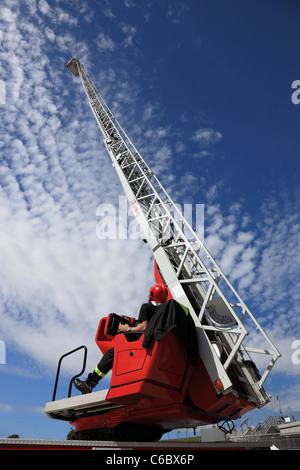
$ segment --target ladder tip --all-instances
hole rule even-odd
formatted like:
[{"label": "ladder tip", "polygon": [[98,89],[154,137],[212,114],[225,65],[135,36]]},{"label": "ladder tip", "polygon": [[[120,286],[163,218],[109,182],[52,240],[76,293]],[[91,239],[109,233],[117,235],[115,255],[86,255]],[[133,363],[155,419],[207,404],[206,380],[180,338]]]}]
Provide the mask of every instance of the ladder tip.
[{"label": "ladder tip", "polygon": [[79,76],[79,72],[77,64],[78,60],[73,56],[67,64],[67,68],[76,76]]}]

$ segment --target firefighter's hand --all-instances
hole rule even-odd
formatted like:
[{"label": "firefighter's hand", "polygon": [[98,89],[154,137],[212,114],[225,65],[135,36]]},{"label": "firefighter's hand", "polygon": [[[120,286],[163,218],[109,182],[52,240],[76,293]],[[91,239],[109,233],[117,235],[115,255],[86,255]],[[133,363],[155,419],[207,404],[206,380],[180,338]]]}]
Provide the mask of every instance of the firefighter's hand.
[{"label": "firefighter's hand", "polygon": [[129,330],[129,326],[125,324],[119,324],[118,329],[119,332],[123,332],[123,333],[128,331]]}]

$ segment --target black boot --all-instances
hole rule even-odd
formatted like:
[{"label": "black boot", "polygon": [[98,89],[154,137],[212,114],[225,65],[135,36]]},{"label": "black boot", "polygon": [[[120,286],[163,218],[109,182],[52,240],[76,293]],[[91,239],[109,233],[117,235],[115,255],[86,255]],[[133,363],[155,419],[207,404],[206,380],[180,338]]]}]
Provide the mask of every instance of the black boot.
[{"label": "black boot", "polygon": [[89,379],[86,379],[86,381],[82,381],[79,379],[75,379],[73,383],[76,388],[77,389],[83,394],[91,393],[93,388],[97,385],[98,382],[94,382]]}]

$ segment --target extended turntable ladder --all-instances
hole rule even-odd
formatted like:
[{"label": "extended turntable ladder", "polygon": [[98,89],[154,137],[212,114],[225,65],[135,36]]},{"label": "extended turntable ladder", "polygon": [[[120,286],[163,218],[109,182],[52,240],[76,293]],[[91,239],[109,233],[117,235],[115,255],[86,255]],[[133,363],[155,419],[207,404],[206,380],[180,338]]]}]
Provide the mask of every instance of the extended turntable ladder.
[{"label": "extended turntable ladder", "polygon": [[[250,399],[260,408],[270,401],[262,385],[280,354],[201,241],[127,135],[108,107],[79,60],[72,58],[67,66],[74,75],[80,77],[92,111],[103,135],[105,145],[144,237],[150,247],[162,277],[175,300],[188,307],[196,326],[198,335],[199,353],[217,393],[237,393],[237,387],[228,371],[233,365],[237,373],[238,379],[246,388]],[[268,359],[259,378],[252,370],[250,356],[253,352]],[[250,327],[254,329],[253,343],[251,347]],[[226,352],[226,358],[221,360],[221,350]]]}]

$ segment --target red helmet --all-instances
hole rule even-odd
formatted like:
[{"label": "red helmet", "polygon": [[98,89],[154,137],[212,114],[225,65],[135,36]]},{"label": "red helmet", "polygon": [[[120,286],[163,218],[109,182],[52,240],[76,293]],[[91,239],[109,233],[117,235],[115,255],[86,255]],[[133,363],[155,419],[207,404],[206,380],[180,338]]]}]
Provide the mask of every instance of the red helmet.
[{"label": "red helmet", "polygon": [[166,302],[168,296],[168,292],[167,288],[163,285],[161,284],[157,284],[150,288],[149,296],[149,300],[158,303],[162,303]]}]

